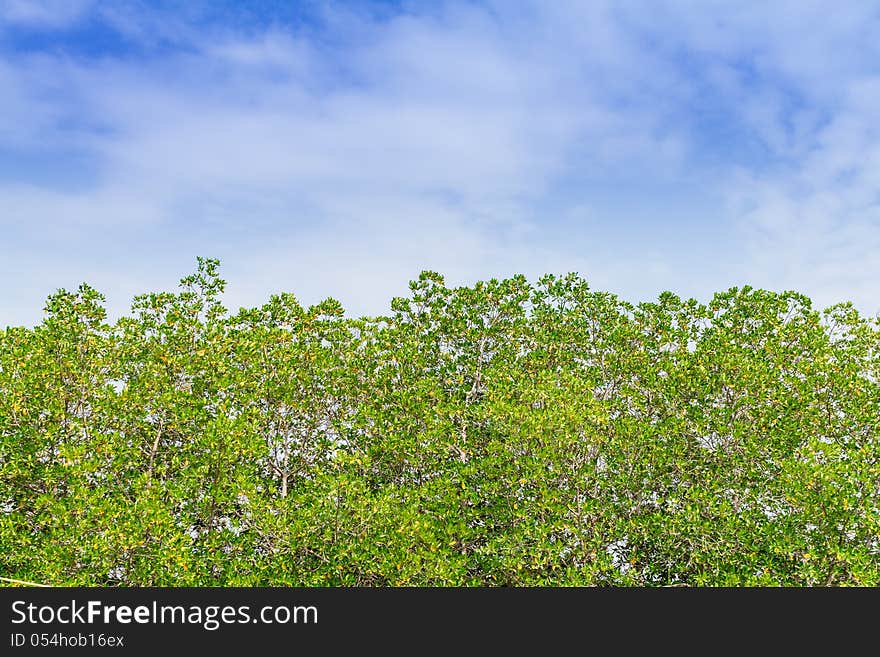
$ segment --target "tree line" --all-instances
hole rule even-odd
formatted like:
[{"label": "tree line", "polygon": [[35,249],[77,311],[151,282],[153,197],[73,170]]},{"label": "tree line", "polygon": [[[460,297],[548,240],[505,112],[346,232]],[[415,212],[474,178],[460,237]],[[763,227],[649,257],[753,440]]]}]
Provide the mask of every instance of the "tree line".
[{"label": "tree line", "polygon": [[57,585],[434,585],[879,585],[880,579],[880,322],[843,303],[820,312],[802,294],[735,287],[703,303],[665,292],[654,301],[634,304],[592,288],[578,275],[492,280],[451,288],[437,272],[423,272],[385,316],[350,318],[333,298],[306,308],[292,294],[276,294],[264,305],[232,313],[223,306],[219,261],[202,258],[176,291],[138,295],[127,315],[109,323],[100,293],[86,285],[49,296],[41,325],[0,330],[0,576]]}]

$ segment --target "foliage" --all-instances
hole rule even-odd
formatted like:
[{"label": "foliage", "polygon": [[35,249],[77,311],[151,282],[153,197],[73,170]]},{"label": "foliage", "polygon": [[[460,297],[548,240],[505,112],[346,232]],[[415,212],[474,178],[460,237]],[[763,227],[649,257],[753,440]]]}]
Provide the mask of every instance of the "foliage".
[{"label": "foliage", "polygon": [[291,294],[274,295],[265,306],[229,313],[222,305],[218,261],[199,258],[197,273],[183,279],[179,292],[141,295],[127,316],[108,324],[101,295],[86,285],[50,296],[41,325],[0,331],[0,576],[66,585],[880,585],[880,324],[844,303],[821,313],[799,294],[732,288],[704,304],[663,293],[656,301],[634,305],[590,288],[579,276],[545,277],[532,285],[522,276],[451,289],[437,273],[424,272],[385,317],[348,319],[334,300],[303,308]]}]

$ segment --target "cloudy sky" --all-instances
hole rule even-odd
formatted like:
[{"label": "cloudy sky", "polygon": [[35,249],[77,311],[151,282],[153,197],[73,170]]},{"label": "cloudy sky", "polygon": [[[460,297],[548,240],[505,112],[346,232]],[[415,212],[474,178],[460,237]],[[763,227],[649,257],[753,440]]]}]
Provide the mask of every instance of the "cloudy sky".
[{"label": "cloudy sky", "polygon": [[651,299],[664,289],[705,300],[715,291],[742,284],[806,292],[821,306],[848,299],[870,314],[880,310],[880,14],[876,2],[611,1],[359,2],[90,2],[86,0],[0,0],[0,325],[38,323],[47,293],[86,281],[106,293],[111,314],[125,311],[134,293],[172,289],[200,255],[221,258],[230,307],[260,304],[272,292],[291,291],[307,303],[334,295],[353,313],[380,313],[421,269],[441,270],[452,284],[510,275],[578,271],[597,289],[612,290],[633,301]]}]

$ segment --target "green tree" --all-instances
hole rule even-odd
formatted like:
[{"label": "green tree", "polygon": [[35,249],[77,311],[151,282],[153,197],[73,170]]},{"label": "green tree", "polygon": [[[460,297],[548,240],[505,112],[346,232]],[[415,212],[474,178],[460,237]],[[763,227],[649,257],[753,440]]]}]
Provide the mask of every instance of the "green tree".
[{"label": "green tree", "polygon": [[819,312],[804,295],[734,287],[704,303],[665,292],[653,301],[634,304],[591,288],[579,275],[545,276],[533,284],[520,276],[450,288],[437,272],[424,272],[383,316],[350,318],[333,298],[306,308],[290,293],[275,294],[263,306],[226,311],[218,261],[202,258],[176,291],[138,295],[128,315],[108,323],[101,295],[87,285],[50,295],[42,324],[0,331],[0,577],[68,585],[880,585],[880,317],[866,318],[847,302]]}]

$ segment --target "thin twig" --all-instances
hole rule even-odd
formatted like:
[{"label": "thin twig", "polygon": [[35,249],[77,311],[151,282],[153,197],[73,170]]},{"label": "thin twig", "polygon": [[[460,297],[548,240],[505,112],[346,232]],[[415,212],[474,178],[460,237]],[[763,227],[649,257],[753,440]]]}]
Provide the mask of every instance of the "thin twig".
[{"label": "thin twig", "polygon": [[0,577],[0,581],[23,585],[28,586],[38,587],[51,588],[51,585],[37,583],[4,577]]}]

